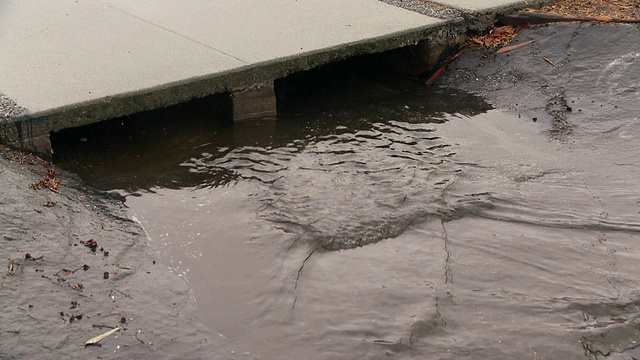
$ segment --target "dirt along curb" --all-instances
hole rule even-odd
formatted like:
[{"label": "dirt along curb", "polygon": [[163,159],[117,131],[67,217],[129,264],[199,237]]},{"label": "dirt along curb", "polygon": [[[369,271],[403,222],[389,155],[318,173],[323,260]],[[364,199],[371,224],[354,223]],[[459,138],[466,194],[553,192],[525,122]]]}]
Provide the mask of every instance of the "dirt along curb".
[{"label": "dirt along curb", "polygon": [[[107,359],[128,358],[149,359],[178,358],[201,359],[219,358],[214,341],[220,338],[194,321],[194,305],[189,296],[189,285],[160,264],[155,253],[149,249],[144,229],[125,217],[122,203],[86,189],[74,175],[50,167],[46,162],[32,156],[0,148],[0,176],[3,185],[0,191],[1,216],[0,258],[3,264],[0,280],[0,359],[40,358],[45,359],[98,358]],[[85,345],[90,339],[120,328],[94,345]]]}]

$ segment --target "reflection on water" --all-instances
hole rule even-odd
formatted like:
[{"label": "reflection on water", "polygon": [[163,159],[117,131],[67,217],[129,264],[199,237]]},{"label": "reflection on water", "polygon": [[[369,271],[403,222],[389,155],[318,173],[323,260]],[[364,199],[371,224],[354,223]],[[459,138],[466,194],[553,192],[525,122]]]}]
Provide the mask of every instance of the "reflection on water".
[{"label": "reflection on water", "polygon": [[[361,104],[356,108],[344,108],[326,109],[322,112],[299,114],[300,102],[287,113],[278,117],[278,121],[260,120],[232,123],[211,108],[216,100],[210,98],[164,109],[142,113],[97,124],[64,131],[54,136],[55,162],[75,171],[96,187],[107,190],[117,188],[132,192],[149,189],[155,186],[174,189],[194,187],[221,186],[234,181],[240,174],[225,166],[208,166],[208,170],[186,171],[182,167],[192,167],[198,159],[225,161],[230,155],[240,157],[243,152],[251,155],[254,151],[280,149],[284,152],[292,150],[304,150],[307,144],[322,138],[342,133],[369,130],[381,123],[397,120],[410,122],[442,122],[442,114],[453,113],[471,115],[491,108],[479,98],[462,92],[440,90],[428,92],[423,89],[421,94],[410,94],[402,93],[382,104],[376,103],[378,114],[372,113],[368,104]],[[412,111],[419,111],[427,116],[413,119]],[[400,111],[395,110],[398,101],[406,107]],[[429,97],[429,102],[424,102],[424,97]],[[453,96],[456,102],[450,101]]]},{"label": "reflection on water", "polygon": [[[118,120],[104,127],[66,134],[65,149],[59,149],[57,161],[101,189],[122,191],[133,215],[140,219],[167,265],[190,282],[204,322],[228,339],[230,358],[257,359],[306,358],[323,359],[384,358],[567,359],[582,358],[593,349],[627,350],[636,347],[628,340],[640,326],[639,269],[640,158],[633,152],[614,153],[614,147],[594,147],[603,137],[582,139],[590,148],[554,142],[533,123],[492,109],[478,97],[458,92],[418,89],[371,101],[305,113],[288,112],[276,121],[264,120],[232,124],[205,117],[198,103],[166,112],[152,112],[144,118]],[[607,132],[607,143],[622,141]]]}]

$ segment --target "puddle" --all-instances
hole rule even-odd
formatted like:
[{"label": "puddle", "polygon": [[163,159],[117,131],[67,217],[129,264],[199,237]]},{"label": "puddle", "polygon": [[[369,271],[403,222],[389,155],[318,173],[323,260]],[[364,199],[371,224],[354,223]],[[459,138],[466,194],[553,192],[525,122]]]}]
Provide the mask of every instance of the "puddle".
[{"label": "puddle", "polygon": [[638,157],[631,152],[616,153],[612,147],[594,146],[613,137],[590,139],[589,150],[555,141],[537,124],[508,112],[494,110],[481,98],[454,90],[419,88],[395,93],[384,98],[371,97],[343,106],[315,97],[316,107],[306,104],[288,109],[277,121],[261,120],[234,124],[204,116],[197,104],[133,118],[69,133],[56,157],[59,166],[77,173],[95,187],[121,195],[148,232],[153,248],[161,253],[165,265],[190,284],[203,323],[227,338],[229,357],[243,359],[317,358],[321,359],[375,359],[387,356],[448,359],[467,358],[584,358],[586,347],[634,330],[639,313],[636,305],[640,266]]}]

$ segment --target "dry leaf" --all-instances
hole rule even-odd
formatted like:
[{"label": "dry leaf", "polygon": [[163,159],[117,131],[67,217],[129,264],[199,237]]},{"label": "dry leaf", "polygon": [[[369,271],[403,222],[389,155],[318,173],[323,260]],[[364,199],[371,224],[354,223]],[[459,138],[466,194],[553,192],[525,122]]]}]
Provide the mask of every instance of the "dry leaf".
[{"label": "dry leaf", "polygon": [[495,27],[486,34],[481,36],[475,36],[469,38],[469,46],[474,47],[482,47],[488,49],[494,48],[503,45],[505,45],[512,41],[515,37],[519,28],[517,29],[510,25],[505,25],[507,26]]},{"label": "dry leaf", "polygon": [[106,338],[116,332],[120,330],[122,328],[117,327],[113,329],[102,334],[92,338],[84,342],[85,346],[98,344],[100,341]]},{"label": "dry leaf", "polygon": [[474,45],[478,46],[482,46],[484,45],[484,41],[481,38],[477,37],[472,37],[471,36],[470,41],[474,43],[472,46]]},{"label": "dry leaf", "polygon": [[430,78],[426,81],[426,84],[432,83],[433,82],[444,73],[445,70],[447,65],[444,65],[434,72]]},{"label": "dry leaf", "polygon": [[10,260],[8,267],[8,273],[6,273],[10,276],[12,276],[14,275],[15,267],[16,266],[21,264],[14,260]]},{"label": "dry leaf", "polygon": [[432,74],[432,76],[424,83],[428,84],[433,82],[443,74],[449,64],[455,60],[463,54],[469,47],[473,47],[473,45],[467,45],[463,47],[454,55],[448,61]]},{"label": "dry leaf", "polygon": [[497,54],[504,53],[514,50],[532,43],[534,42],[534,40],[530,40],[516,45],[508,46],[503,47],[496,52]]},{"label": "dry leaf", "polygon": [[468,46],[465,46],[456,53],[449,61],[449,63],[450,63],[462,55],[468,48]]}]

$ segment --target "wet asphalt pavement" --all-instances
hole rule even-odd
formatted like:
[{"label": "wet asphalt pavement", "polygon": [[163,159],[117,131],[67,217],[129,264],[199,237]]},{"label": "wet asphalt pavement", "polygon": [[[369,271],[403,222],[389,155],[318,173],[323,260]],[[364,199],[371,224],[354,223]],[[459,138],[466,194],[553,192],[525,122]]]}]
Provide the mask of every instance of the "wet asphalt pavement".
[{"label": "wet asphalt pavement", "polygon": [[[65,172],[56,166],[52,181],[60,185],[54,192],[45,186],[33,187],[47,177],[48,164],[31,156],[0,148],[0,176],[3,185],[0,194],[2,213],[0,218],[2,271],[0,278],[0,359],[22,359],[26,358],[61,359],[96,358],[129,359],[133,357],[148,359],[154,357],[208,359],[216,354],[215,335],[194,320],[195,314],[188,286],[159,263],[157,253],[149,248],[144,230],[124,214],[122,203],[88,188],[75,175]],[[83,346],[84,342],[115,327],[122,328],[119,332],[100,342],[101,346]],[[95,241],[95,248],[85,245]]]}]

